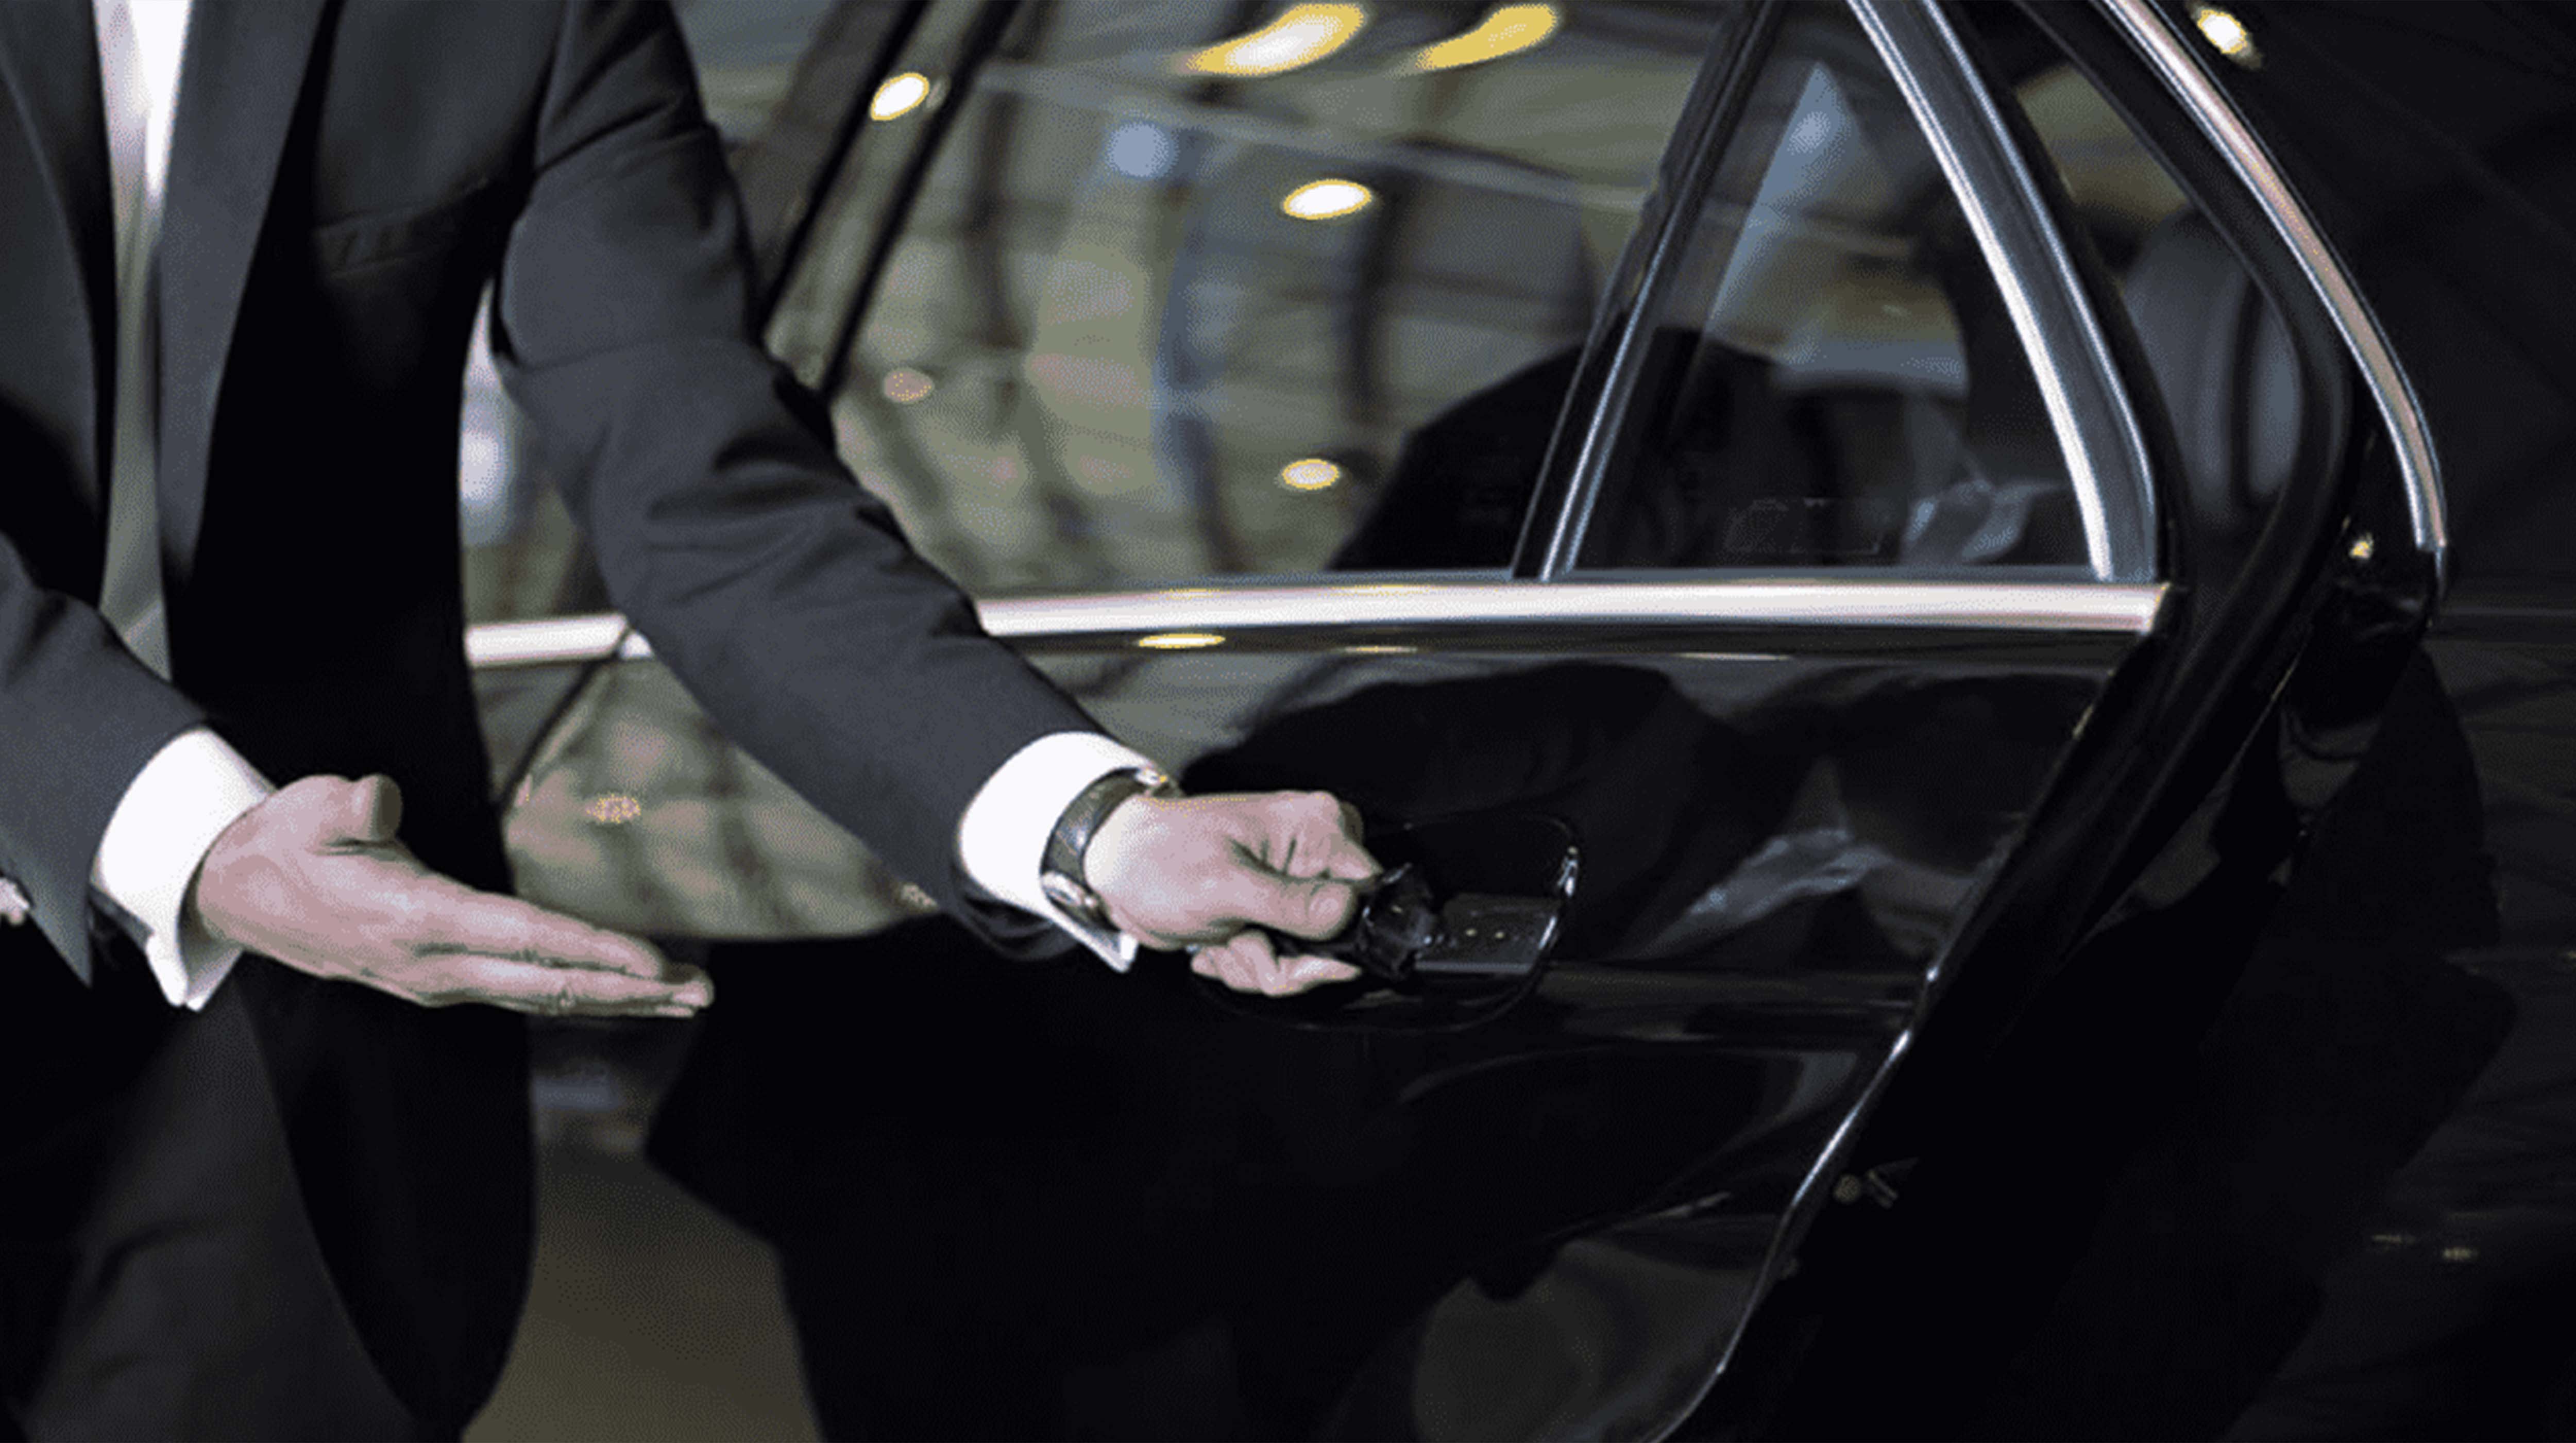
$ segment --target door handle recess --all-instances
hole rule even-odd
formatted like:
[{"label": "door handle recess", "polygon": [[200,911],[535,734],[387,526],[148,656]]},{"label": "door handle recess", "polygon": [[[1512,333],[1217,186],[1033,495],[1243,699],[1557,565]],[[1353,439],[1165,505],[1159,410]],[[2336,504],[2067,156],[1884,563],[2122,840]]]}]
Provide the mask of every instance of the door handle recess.
[{"label": "door handle recess", "polygon": [[1559,937],[1580,876],[1579,852],[1569,827],[1552,817],[1528,813],[1486,813],[1372,830],[1367,845],[1387,867],[1343,931],[1320,941],[1271,934],[1278,955],[1322,955],[1357,967],[1362,978],[1292,999],[1223,998],[1265,1015],[1313,1021],[1343,1019],[1395,1026],[1450,1026],[1499,1009],[1534,979]]}]

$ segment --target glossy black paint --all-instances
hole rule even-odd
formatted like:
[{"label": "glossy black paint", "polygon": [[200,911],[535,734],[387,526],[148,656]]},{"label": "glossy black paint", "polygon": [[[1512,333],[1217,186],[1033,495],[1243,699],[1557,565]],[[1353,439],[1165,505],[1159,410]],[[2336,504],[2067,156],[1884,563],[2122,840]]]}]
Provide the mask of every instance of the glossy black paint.
[{"label": "glossy black paint", "polygon": [[[799,1302],[808,1353],[843,1360],[846,1414],[824,1405],[832,1426],[914,1430],[1488,1436],[1655,1432],[1685,1410],[1732,1341],[1817,1162],[1909,1025],[1968,898],[1995,873],[2120,649],[2097,638],[2088,664],[1866,657],[1793,660],[1802,637],[1772,634],[1761,658],[1697,659],[1708,639],[1666,629],[1616,663],[1434,651],[1358,657],[1322,673],[1296,650],[1159,657],[1091,706],[1112,726],[1150,706],[1192,790],[1326,786],[1384,826],[1464,815],[1558,817],[1575,833],[1584,872],[1555,955],[1533,990],[1504,987],[1481,1019],[1450,1014],[1389,1031],[1355,998],[1345,1027],[1312,1005],[1221,1004],[1167,975],[1156,1012],[1139,1016],[1089,963],[1010,972],[1003,984],[1044,989],[1041,1046],[985,1030],[971,1001],[931,1010],[879,991],[870,1007],[910,1041],[861,1034],[826,1047],[773,1033],[788,1015],[838,1017],[791,994],[763,1002],[782,966],[953,988],[964,943],[936,921],[856,944],[716,947],[728,1005],[708,1021],[695,1070],[665,1109],[662,1151],[674,1160],[761,1146],[738,1135],[749,1097],[847,1092],[817,1071],[917,1054],[930,1016],[942,1071],[1030,1080],[1107,1066],[1119,1096],[1062,1108],[987,1080],[970,1106],[941,1099],[934,1142],[868,1139],[841,1166],[932,1169],[917,1211],[859,1226],[838,1215],[805,1234],[774,1220],[775,1198],[847,1199],[831,1167],[810,1174],[812,1140],[770,1139],[808,1162],[731,1162],[763,1178],[735,1207],[779,1238],[790,1277],[822,1272]],[[983,1346],[880,1363],[884,1337],[919,1324],[935,1284],[857,1286],[895,1257],[963,1258],[996,1233],[1025,1237],[1086,1188],[1118,1201],[1114,1223],[1090,1215],[1080,1257],[1025,1256],[967,1288],[985,1306],[1050,1320],[1013,1342],[1013,1387]],[[1093,1296],[1088,1274],[1111,1252],[1130,1288],[1173,1300],[1152,1324],[1226,1353],[1224,1366],[1158,1358],[1153,1329],[1120,1332],[1052,1300]],[[1081,1391],[1079,1374],[1126,1367],[1160,1400],[1197,1409],[1152,1427]],[[1220,700],[1190,737],[1173,734],[1174,698]],[[1064,1151],[1014,1152],[1037,1104]],[[1108,656],[1048,653],[1069,677]],[[995,1199],[997,1211],[949,1208],[953,1196]],[[1187,1096],[1183,1118],[1138,1098]]]}]

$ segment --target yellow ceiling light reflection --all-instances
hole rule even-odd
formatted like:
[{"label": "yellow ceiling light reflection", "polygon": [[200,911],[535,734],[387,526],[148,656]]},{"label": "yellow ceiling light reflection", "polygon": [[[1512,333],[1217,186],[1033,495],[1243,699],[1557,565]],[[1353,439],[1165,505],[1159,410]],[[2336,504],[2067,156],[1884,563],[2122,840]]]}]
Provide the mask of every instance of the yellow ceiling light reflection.
[{"label": "yellow ceiling light reflection", "polygon": [[583,805],[583,815],[594,824],[606,826],[622,825],[633,822],[640,817],[642,809],[640,800],[628,793],[608,793],[592,797]]},{"label": "yellow ceiling light reflection", "polygon": [[871,120],[882,121],[894,119],[920,106],[930,96],[932,85],[927,76],[917,72],[907,72],[890,77],[881,84],[870,101],[869,113]]},{"label": "yellow ceiling light reflection", "polygon": [[1548,39],[1563,23],[1559,6],[1546,3],[1501,4],[1488,12],[1472,29],[1444,41],[1423,47],[1412,57],[1411,68],[1418,71],[1444,70],[1480,63],[1536,47]]},{"label": "yellow ceiling light reflection", "polygon": [[1305,220],[1324,220],[1352,214],[1365,208],[1375,200],[1374,192],[1367,186],[1358,182],[1339,178],[1326,178],[1309,182],[1290,192],[1281,202],[1282,211],[1292,217]]},{"label": "yellow ceiling light reflection", "polygon": [[1280,483],[1293,491],[1318,491],[1332,487],[1342,479],[1343,469],[1330,460],[1319,457],[1307,457],[1290,462],[1280,470]]},{"label": "yellow ceiling light reflection", "polygon": [[1229,76],[1264,76],[1280,74],[1320,60],[1345,46],[1367,21],[1366,9],[1362,5],[1343,3],[1302,3],[1290,5],[1260,29],[1183,55],[1175,63],[1175,68],[1185,72]]},{"label": "yellow ceiling light reflection", "polygon": [[1143,648],[1159,650],[1191,650],[1222,645],[1226,638],[1216,633],[1183,631],[1150,634],[1137,638],[1135,645]]},{"label": "yellow ceiling light reflection", "polygon": [[886,372],[881,382],[881,391],[888,400],[898,404],[910,405],[926,399],[935,389],[935,380],[924,372],[910,366],[898,366]]},{"label": "yellow ceiling light reflection", "polygon": [[2208,43],[2229,59],[2249,69],[2261,66],[2261,56],[2245,23],[2230,11],[2211,5],[2197,5],[2191,11],[2193,21]]}]

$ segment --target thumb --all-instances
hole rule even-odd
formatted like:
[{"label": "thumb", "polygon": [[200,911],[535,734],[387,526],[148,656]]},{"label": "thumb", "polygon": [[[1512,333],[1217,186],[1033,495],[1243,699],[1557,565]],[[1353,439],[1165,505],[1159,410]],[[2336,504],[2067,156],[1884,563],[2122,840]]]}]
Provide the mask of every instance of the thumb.
[{"label": "thumb", "polygon": [[1243,921],[1309,939],[1323,939],[1341,931],[1351,918],[1357,902],[1358,889],[1350,882],[1330,877],[1292,878],[1247,867],[1241,872],[1239,911]]},{"label": "thumb", "polygon": [[334,830],[346,840],[368,843],[387,843],[394,840],[402,814],[402,797],[398,786],[389,776],[374,774],[340,789],[333,821]]}]

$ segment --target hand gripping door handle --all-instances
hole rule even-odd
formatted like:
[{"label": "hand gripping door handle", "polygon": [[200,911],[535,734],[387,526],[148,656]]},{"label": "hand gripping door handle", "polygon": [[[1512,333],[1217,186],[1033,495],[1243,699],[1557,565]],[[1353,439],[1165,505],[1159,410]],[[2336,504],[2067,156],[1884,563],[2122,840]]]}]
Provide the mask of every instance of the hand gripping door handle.
[{"label": "hand gripping door handle", "polygon": [[1449,1026],[1500,1010],[1534,978],[1560,936],[1579,875],[1579,854],[1569,828],[1553,818],[1530,813],[1485,813],[1371,831],[1370,849],[1389,864],[1343,931],[1319,942],[1272,934],[1280,955],[1323,955],[1359,967],[1363,977],[1294,999],[1220,999],[1263,1015],[1315,1022],[1350,1021],[1386,1026]]}]

